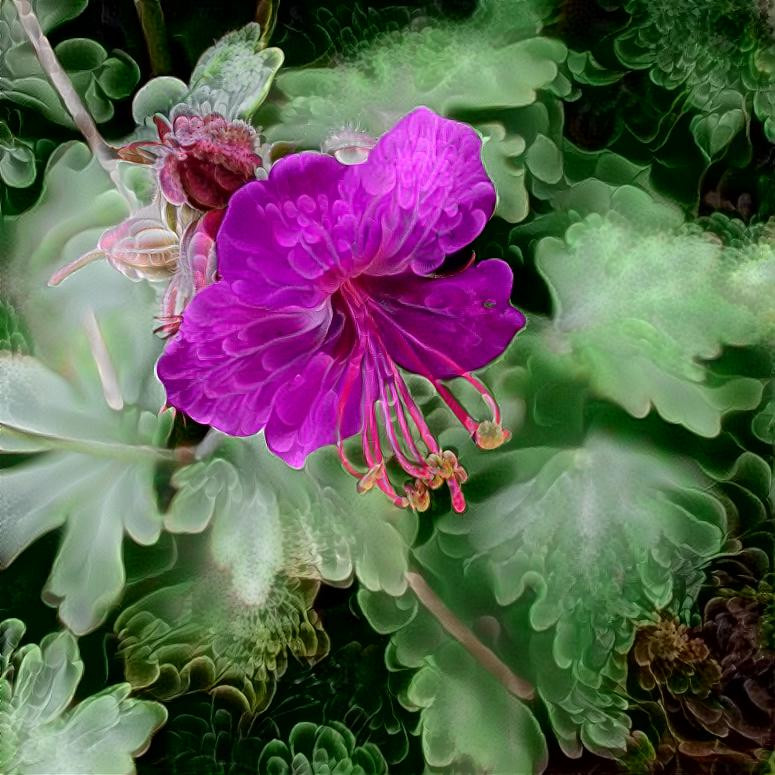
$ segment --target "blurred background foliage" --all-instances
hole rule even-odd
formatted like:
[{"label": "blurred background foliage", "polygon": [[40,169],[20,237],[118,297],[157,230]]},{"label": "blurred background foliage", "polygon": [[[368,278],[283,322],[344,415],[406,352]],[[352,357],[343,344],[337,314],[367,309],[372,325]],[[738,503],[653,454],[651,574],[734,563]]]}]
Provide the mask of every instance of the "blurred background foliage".
[{"label": "blurred background foliage", "polygon": [[[514,440],[495,452],[476,452],[420,378],[413,386],[433,427],[466,464],[468,511],[460,518],[441,492],[424,515],[397,511],[374,495],[358,496],[332,450],[320,450],[299,473],[272,457],[261,440],[222,440],[191,421],[158,412],[164,398],[152,368],[163,344],[150,333],[159,293],[96,262],[55,290],[45,285],[53,270],[91,249],[104,229],[123,220],[131,207],[87,150],[25,38],[10,0],[0,0],[0,601],[0,770],[39,772],[56,746],[76,758],[72,734],[94,742],[92,759],[68,759],[71,768],[100,772],[108,756],[118,772],[379,774],[389,773],[687,773],[729,775],[775,773],[775,572],[773,459],[775,436],[775,8],[765,0],[423,0],[387,4],[312,0],[32,0],[32,5],[90,114],[110,144],[151,131],[135,124],[153,107],[181,99],[201,54],[224,34],[254,21],[285,59],[253,121],[278,154],[312,147],[348,130],[378,135],[417,104],[474,125],[484,138],[483,159],[499,193],[497,214],[471,248],[447,259],[450,270],[476,256],[504,258],[515,271],[513,302],[528,314],[528,327],[483,377],[500,401]],[[129,196],[147,200],[148,181],[134,169],[119,170]]]}]

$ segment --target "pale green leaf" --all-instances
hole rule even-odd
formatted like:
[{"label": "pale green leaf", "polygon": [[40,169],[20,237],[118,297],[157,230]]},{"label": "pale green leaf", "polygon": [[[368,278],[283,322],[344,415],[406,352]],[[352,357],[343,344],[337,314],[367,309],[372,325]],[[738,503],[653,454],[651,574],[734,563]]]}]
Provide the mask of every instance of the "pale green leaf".
[{"label": "pale green leaf", "polygon": [[538,332],[545,355],[582,367],[596,393],[621,405],[633,416],[644,417],[652,407],[667,421],[681,424],[700,435],[710,437],[719,434],[722,415],[729,410],[756,407],[761,395],[761,382],[749,378],[715,379],[704,362],[718,358],[724,345],[742,346],[763,343],[771,334],[774,308],[768,294],[762,292],[773,269],[773,250],[766,242],[745,250],[725,249],[718,238],[687,227],[664,225],[656,229],[652,219],[643,220],[643,207],[634,210],[641,215],[619,215],[633,210],[620,205],[606,217],[594,214],[569,228],[564,239],[546,238],[537,247],[537,263],[552,292],[555,310],[551,327]]},{"label": "pale green leaf", "polygon": [[190,78],[190,92],[185,102],[193,105],[207,103],[209,108],[231,118],[250,118],[267,96],[273,79],[283,62],[284,56],[279,48],[266,48],[261,29],[257,23],[251,23],[240,29],[229,33],[202,54]]},{"label": "pale green leaf", "polygon": [[73,705],[72,700],[83,671],[76,641],[69,632],[47,635],[39,646],[31,644],[16,650],[24,631],[24,625],[16,619],[0,623],[6,667],[0,680],[6,690],[0,693],[0,768],[9,775],[129,775],[135,771],[133,759],[147,748],[151,736],[166,720],[166,710],[158,703],[131,699],[127,683],[112,686]]},{"label": "pale green leaf", "polygon": [[406,692],[405,700],[410,707],[421,709],[423,750],[426,762],[432,772],[476,773],[480,772],[529,774],[543,772],[547,757],[546,745],[538,723],[526,705],[509,693],[457,643],[448,641],[415,674]]},{"label": "pale green leaf", "polygon": [[275,84],[287,99],[266,109],[266,122],[260,112],[257,119],[268,125],[265,131],[270,141],[289,141],[305,147],[319,147],[331,135],[350,127],[377,137],[389,129],[399,118],[421,104],[444,116],[467,120],[485,136],[484,163],[498,191],[497,214],[515,223],[527,215],[530,183],[557,183],[562,172],[562,159],[557,148],[561,137],[562,111],[557,97],[566,95],[571,87],[560,71],[568,51],[561,42],[538,36],[547,8],[534,0],[509,0],[505,2],[484,2],[467,22],[432,23],[378,38],[351,60],[329,67],[286,69],[278,74]]},{"label": "pale green leaf", "polygon": [[[111,410],[101,399],[85,400],[67,382],[30,357],[7,355],[0,358],[0,448],[48,451],[46,455],[14,467],[0,470],[0,563],[6,565],[43,533],[65,524],[63,541],[43,595],[50,604],[59,606],[61,619],[76,633],[85,633],[99,624],[122,591],[124,580],[121,547],[124,531],[141,545],[156,542],[162,525],[153,487],[156,464],[168,454],[151,446],[157,419],[135,409]],[[20,438],[21,448],[13,443]]]}]

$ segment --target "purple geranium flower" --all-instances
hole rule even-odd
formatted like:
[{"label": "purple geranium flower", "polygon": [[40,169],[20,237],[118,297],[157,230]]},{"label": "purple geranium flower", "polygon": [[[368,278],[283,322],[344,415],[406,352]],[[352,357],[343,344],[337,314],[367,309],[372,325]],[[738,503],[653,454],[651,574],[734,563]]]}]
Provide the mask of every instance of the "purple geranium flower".
[{"label": "purple geranium flower", "polygon": [[[456,511],[466,507],[460,486],[467,476],[452,452],[441,449],[409,392],[400,369],[425,376],[482,448],[494,448],[510,436],[501,426],[498,406],[483,384],[469,373],[499,356],[526,320],[509,302],[513,274],[505,262],[489,259],[448,276],[433,275],[447,255],[467,246],[481,231],[494,209],[496,193],[481,164],[481,141],[471,128],[419,107],[381,137],[363,164],[348,166],[329,156],[307,151],[286,157],[274,164],[267,180],[250,183],[233,194],[217,237],[218,281],[198,293],[186,310],[181,328],[159,361],[158,374],[166,388],[169,404],[231,435],[251,435],[264,428],[268,447],[293,467],[301,467],[311,451],[336,442],[345,468],[359,478],[359,490],[377,486],[398,505],[428,508],[429,490],[448,483]],[[479,390],[492,415],[482,422],[471,417],[442,381],[462,376]],[[342,440],[361,432],[365,473],[345,456]],[[414,481],[398,496],[385,465],[390,455]],[[383,437],[392,449],[386,455]]]}]

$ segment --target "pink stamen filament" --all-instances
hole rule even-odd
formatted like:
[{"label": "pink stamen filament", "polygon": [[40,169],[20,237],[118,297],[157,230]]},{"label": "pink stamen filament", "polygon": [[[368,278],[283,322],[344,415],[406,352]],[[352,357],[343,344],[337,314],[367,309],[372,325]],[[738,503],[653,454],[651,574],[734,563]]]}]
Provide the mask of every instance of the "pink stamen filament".
[{"label": "pink stamen filament", "polygon": [[362,363],[363,355],[362,350],[358,355],[355,361],[352,361],[348,366],[342,391],[339,401],[337,412],[337,440],[336,444],[339,457],[342,464],[346,471],[355,477],[360,479],[362,475],[350,461],[344,451],[342,433],[342,425],[345,408]]},{"label": "pink stamen filament", "polygon": [[376,485],[399,507],[405,507],[407,500],[397,494],[388,477],[379,438],[379,429],[376,414],[376,399],[372,396],[371,388],[367,387],[364,404],[365,430],[363,434],[363,450],[365,459],[370,471],[376,468],[379,472],[375,480]]},{"label": "pink stamen filament", "polygon": [[[435,481],[434,489],[445,481],[449,487],[453,509],[460,514],[466,506],[461,484],[466,478],[465,471],[456,464],[447,468],[433,461],[432,457],[445,458],[452,453],[444,453],[412,396],[395,361],[391,358],[374,324],[374,318],[368,311],[373,307],[356,286],[347,281],[340,288],[341,295],[357,327],[363,331],[363,348],[348,368],[339,402],[337,429],[337,450],[345,470],[359,479],[359,490],[366,491],[375,485],[400,507],[410,505],[423,511],[427,506],[427,494],[427,487]],[[345,455],[341,433],[345,407],[359,370],[363,377],[364,388],[361,407],[363,456],[368,470],[363,474]],[[415,351],[402,340],[411,364],[415,364],[415,371],[429,379],[439,394],[468,432],[475,436],[481,423],[472,418],[448,388],[430,374]],[[399,496],[390,481],[381,444],[380,429],[376,406],[379,399],[385,434],[394,457],[403,470],[416,481],[407,486],[407,497]],[[467,380],[480,394],[493,413],[495,424],[501,419],[498,407],[491,395],[480,381],[459,369],[449,357],[442,356],[457,374]],[[420,438],[427,451],[427,456],[420,452],[416,438]],[[377,396],[373,387],[375,377],[379,384]],[[374,370],[368,374],[364,373],[367,366]]]},{"label": "pink stamen filament", "polygon": [[[392,367],[392,362],[385,352],[380,350],[370,338],[369,347],[376,368],[380,386],[380,397],[382,405],[385,429],[396,457],[404,470],[416,477],[425,478],[428,474],[424,458],[417,448],[410,430],[405,420],[404,410],[394,383],[400,377]],[[414,455],[414,460],[410,460],[404,452],[400,440],[403,440],[409,455]],[[396,434],[396,422],[400,431],[400,439]],[[393,420],[393,413],[395,413],[396,421]]]},{"label": "pink stamen filament", "polygon": [[[417,478],[425,478],[429,476],[427,467],[418,461],[411,461],[403,452],[400,441],[396,434],[395,424],[393,418],[393,408],[397,416],[398,410],[388,398],[385,388],[385,384],[381,383],[380,393],[385,427],[391,446],[398,461],[404,471]],[[406,437],[402,431],[402,437],[407,445]]]},{"label": "pink stamen filament", "polygon": [[417,446],[406,419],[406,411],[404,406],[400,399],[399,393],[393,384],[389,383],[387,387],[390,392],[390,397],[396,408],[396,415],[403,438],[405,439],[410,452],[414,456],[414,460],[421,461],[424,459]]},{"label": "pink stamen filament", "polygon": [[394,384],[397,388],[404,404],[418,431],[421,438],[428,449],[432,453],[440,453],[440,447],[438,443],[428,427],[424,417],[415,403],[408,389],[395,364],[391,358],[390,363],[394,378]]},{"label": "pink stamen filament", "polygon": [[469,433],[474,434],[480,423],[473,419],[449,390],[437,380],[433,379],[431,381],[438,394],[442,398],[449,408]]},{"label": "pink stamen filament", "polygon": [[[473,433],[479,425],[479,421],[474,420],[456,399],[452,395],[448,389],[439,390],[439,381],[429,371],[414,349],[401,340],[404,352],[412,364],[411,369],[433,383],[442,398],[469,432]],[[498,425],[502,421],[499,407],[493,396],[482,382],[461,367],[450,357],[445,353],[433,348],[433,354],[442,360],[452,373],[468,382],[477,390],[485,404],[493,415],[492,422]],[[406,340],[412,340],[420,346],[415,337],[408,331],[400,326],[396,320],[391,318],[389,321],[392,326],[399,327],[405,335]],[[371,304],[370,309],[384,317],[384,311],[376,304]],[[448,398],[452,398],[455,406],[451,404]]]},{"label": "pink stamen filament", "polygon": [[[430,431],[419,409],[415,405],[399,371],[394,363],[383,349],[380,359],[378,351],[371,351],[380,364],[386,360],[392,373],[392,380],[380,379],[380,386],[386,430],[397,459],[406,472],[422,481],[429,482],[435,477],[430,468],[424,461],[421,468],[411,463],[404,455],[396,437],[385,389],[386,382],[392,389],[396,389],[408,404],[407,409],[414,420],[419,432],[429,449],[429,452],[439,454],[441,449]],[[458,514],[466,509],[465,499],[459,482],[454,474],[444,478],[450,490],[453,508]],[[402,417],[405,422],[398,421],[408,447],[413,448],[417,455],[418,459],[422,459],[403,416],[403,406],[399,401],[394,406],[397,417]]]}]

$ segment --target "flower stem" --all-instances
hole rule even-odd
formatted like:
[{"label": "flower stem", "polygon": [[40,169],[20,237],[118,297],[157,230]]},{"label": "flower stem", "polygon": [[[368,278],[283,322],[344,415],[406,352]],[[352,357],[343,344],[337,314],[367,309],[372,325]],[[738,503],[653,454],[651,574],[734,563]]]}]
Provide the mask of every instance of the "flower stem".
[{"label": "flower stem", "polygon": [[512,672],[493,651],[483,644],[468,627],[464,625],[431,588],[419,573],[407,570],[405,577],[409,586],[422,604],[438,621],[444,629],[453,637],[492,675],[512,694],[523,700],[532,700],[536,694],[532,685]]},{"label": "flower stem", "polygon": [[255,14],[255,21],[258,22],[261,28],[261,40],[264,46],[268,45],[276,23],[279,0],[259,0],[257,6]]},{"label": "flower stem", "polygon": [[227,437],[223,433],[211,427],[206,433],[202,440],[197,444],[194,450],[194,458],[197,460],[202,460],[208,457],[215,452],[220,444]]},{"label": "flower stem", "polygon": [[42,69],[58,93],[73,122],[86,141],[94,156],[110,177],[117,189],[131,202],[131,197],[125,189],[118,175],[116,154],[103,138],[72,84],[67,74],[57,59],[49,41],[43,32],[29,0],[13,0],[21,24],[36,54]]},{"label": "flower stem", "polygon": [[159,448],[148,445],[133,445],[116,442],[103,442],[94,440],[76,439],[55,436],[23,430],[10,425],[2,424],[0,428],[0,432],[9,436],[34,442],[40,442],[42,448],[57,450],[63,450],[85,454],[95,457],[100,457],[131,462],[147,459],[174,463],[185,462],[183,448],[179,451]]},{"label": "flower stem", "polygon": [[160,0],[135,0],[135,5],[145,40],[151,68],[153,75],[168,74],[172,69],[171,61],[167,45],[167,37],[165,19]]}]

